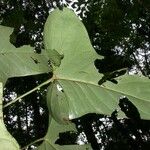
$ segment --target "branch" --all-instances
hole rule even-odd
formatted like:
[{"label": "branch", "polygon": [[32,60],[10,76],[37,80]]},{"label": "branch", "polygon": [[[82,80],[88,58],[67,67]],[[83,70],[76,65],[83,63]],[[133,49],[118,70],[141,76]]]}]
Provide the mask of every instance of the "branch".
[{"label": "branch", "polygon": [[41,139],[38,139],[32,142],[25,146],[20,149],[23,150],[32,145],[38,142],[44,141],[44,138],[39,138]]},{"label": "branch", "polygon": [[137,67],[141,72],[145,77],[146,75],[144,71],[140,65],[134,54],[134,52],[132,55],[137,66]]},{"label": "branch", "polygon": [[54,79],[52,78],[48,80],[39,85],[33,89],[20,96],[14,100],[12,100],[12,101],[7,103],[7,104],[2,107],[5,108],[16,102],[20,100],[21,102],[22,100],[21,99],[26,96],[32,93],[40,88],[45,85],[50,84],[48,83],[53,82]]},{"label": "branch", "polygon": [[144,49],[144,54],[145,62],[146,74],[147,75],[149,75],[150,69],[148,60],[148,56],[146,55],[148,55],[146,51],[146,49]]}]

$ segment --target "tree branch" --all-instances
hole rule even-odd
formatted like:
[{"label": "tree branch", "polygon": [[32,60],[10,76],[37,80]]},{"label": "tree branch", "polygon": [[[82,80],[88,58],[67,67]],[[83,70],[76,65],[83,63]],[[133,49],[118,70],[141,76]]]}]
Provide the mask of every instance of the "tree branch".
[{"label": "tree branch", "polygon": [[43,86],[48,84],[54,80],[53,78],[52,78],[48,80],[39,85],[33,89],[20,96],[14,100],[12,100],[12,101],[7,103],[7,104],[2,107],[5,108],[11,105],[20,100],[21,102],[22,100],[21,99],[30,94],[37,90]]}]

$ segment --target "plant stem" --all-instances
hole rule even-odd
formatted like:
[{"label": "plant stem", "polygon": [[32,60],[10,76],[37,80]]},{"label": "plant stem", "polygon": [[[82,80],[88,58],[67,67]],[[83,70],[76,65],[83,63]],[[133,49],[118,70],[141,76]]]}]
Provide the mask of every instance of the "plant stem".
[{"label": "plant stem", "polygon": [[32,93],[37,90],[43,86],[48,84],[54,80],[53,78],[52,78],[48,80],[39,85],[33,89],[20,96],[14,100],[10,102],[9,102],[5,105],[2,107],[5,108],[18,101],[19,99],[21,101],[22,98]]},{"label": "plant stem", "polygon": [[44,140],[44,138],[39,138],[41,139],[38,139],[23,147],[20,149],[23,150],[27,148],[27,147],[32,145],[36,143]]}]

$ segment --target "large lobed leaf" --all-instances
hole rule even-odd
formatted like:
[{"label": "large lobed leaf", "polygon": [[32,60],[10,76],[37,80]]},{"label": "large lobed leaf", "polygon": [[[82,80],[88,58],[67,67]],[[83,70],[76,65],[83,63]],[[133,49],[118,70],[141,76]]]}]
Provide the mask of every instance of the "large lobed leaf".
[{"label": "large lobed leaf", "polygon": [[48,58],[44,51],[40,54],[38,54],[34,53],[33,48],[32,48],[29,46],[25,46],[18,48],[17,48],[9,42],[9,37],[13,30],[13,29],[8,27],[0,26],[0,81],[4,83],[5,83],[8,78],[12,77],[25,76],[38,74],[50,72],[50,68],[48,66]]},{"label": "large lobed leaf", "polygon": [[[97,113],[109,115],[118,107],[119,99],[122,96],[127,96],[133,103],[138,109],[143,119],[150,119],[150,110],[149,112],[150,104],[150,80],[144,77],[134,76],[124,76],[118,79],[118,84],[109,83],[99,86],[98,82],[101,77],[94,66],[94,60],[98,57],[91,45],[88,35],[84,26],[78,18],[70,9],[64,8],[63,11],[58,10],[58,9],[51,13],[46,23],[44,31],[44,38],[45,46],[48,52],[52,54],[57,57],[53,57],[50,59],[57,68],[54,71],[54,82],[50,86],[48,92],[48,106],[55,120],[59,122],[64,123],[68,120],[76,118],[88,113]],[[59,55],[64,57],[61,61]],[[123,112],[119,117],[124,117]],[[58,52],[56,56],[53,51]]]},{"label": "large lobed leaf", "polygon": [[2,95],[3,90],[2,85],[2,84],[0,81],[0,149],[3,150],[11,150],[9,149],[14,150],[18,150],[20,149],[18,144],[14,138],[10,135],[5,126],[3,119],[2,104],[2,98],[3,100]]}]

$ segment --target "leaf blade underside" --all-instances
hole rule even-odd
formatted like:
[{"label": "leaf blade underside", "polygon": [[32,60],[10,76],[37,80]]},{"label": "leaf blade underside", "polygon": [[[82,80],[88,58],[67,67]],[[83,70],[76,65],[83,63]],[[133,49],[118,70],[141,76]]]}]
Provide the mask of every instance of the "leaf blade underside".
[{"label": "leaf blade underside", "polygon": [[[150,81],[145,77],[125,75],[117,79],[119,84],[114,84],[107,82],[100,86],[98,82],[102,75],[98,73],[94,65],[94,61],[99,57],[95,52],[90,42],[88,35],[84,26],[75,14],[70,10],[65,7],[63,11],[55,10],[49,17],[46,23],[45,28],[44,37],[45,43],[45,47],[50,50],[56,49],[59,54],[64,56],[59,67],[54,70],[54,79],[62,88],[67,98],[61,100],[67,103],[66,108],[68,112],[64,118],[68,118],[68,120],[80,117],[85,114],[90,113],[97,113],[109,115],[118,107],[119,99],[122,96],[126,96],[130,99],[140,112],[142,119],[150,119],[150,112],[148,108],[150,108],[150,91],[148,87],[150,85]],[[49,92],[47,100],[50,105],[48,108],[52,110],[52,114],[57,121],[64,123],[62,116],[55,113],[58,112],[63,112],[65,107],[58,107],[60,104],[59,100],[62,99],[56,95],[52,98],[50,95],[54,93],[51,91],[47,91]],[[139,91],[144,93],[148,96],[146,98],[144,94],[139,94],[138,95]],[[57,87],[56,85],[52,83],[51,88]],[[126,117],[122,112],[119,117]],[[57,101],[54,104],[53,101]]]},{"label": "leaf blade underside", "polygon": [[48,58],[44,51],[40,54],[36,54],[30,46],[23,46],[19,48],[17,48],[10,43],[9,41],[9,37],[13,30],[13,29],[8,27],[0,26],[0,65],[0,79],[4,84],[8,78],[13,77],[25,76],[38,74],[50,72],[50,68],[48,66]]},{"label": "leaf blade underside", "polygon": [[75,127],[73,123],[66,125],[61,125],[57,123],[54,119],[52,119],[50,124],[49,125],[48,131],[45,137],[43,142],[38,148],[38,150],[92,150],[91,146],[89,145],[91,144],[79,145],[61,145],[55,144],[55,142],[58,138],[59,137],[59,133],[63,132],[72,131],[76,131]]}]

